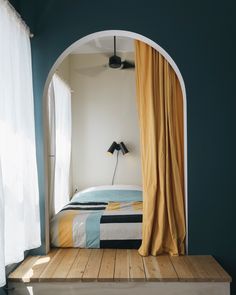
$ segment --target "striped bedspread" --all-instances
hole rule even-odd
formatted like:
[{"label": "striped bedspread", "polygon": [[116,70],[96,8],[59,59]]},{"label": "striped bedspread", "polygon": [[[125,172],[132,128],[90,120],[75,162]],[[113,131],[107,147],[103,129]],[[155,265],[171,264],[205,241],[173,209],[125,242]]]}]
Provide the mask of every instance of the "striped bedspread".
[{"label": "striped bedspread", "polygon": [[73,200],[63,208],[51,221],[51,245],[57,247],[68,247],[91,248],[137,248],[141,245],[142,225],[142,201],[128,202],[79,202]]}]

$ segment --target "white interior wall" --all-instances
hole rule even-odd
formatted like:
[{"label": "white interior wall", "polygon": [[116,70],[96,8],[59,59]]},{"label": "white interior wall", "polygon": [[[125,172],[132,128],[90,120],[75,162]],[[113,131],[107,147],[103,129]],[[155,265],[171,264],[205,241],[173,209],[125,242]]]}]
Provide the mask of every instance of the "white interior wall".
[{"label": "white interior wall", "polygon": [[[115,180],[115,184],[141,184],[140,150],[138,117],[136,105],[135,88],[135,74],[134,70],[113,70],[103,66],[107,63],[107,57],[102,54],[98,53],[96,54],[76,54],[68,56],[57,69],[57,74],[68,83],[72,90],[72,147],[71,170],[71,193],[76,189],[80,190],[95,185],[110,184],[116,160],[116,155],[110,156],[106,151],[114,140],[118,142],[123,141],[131,152],[124,156],[120,153],[119,163]],[[134,59],[133,52],[120,55],[130,60]]]},{"label": "white interior wall", "polygon": [[[72,97],[72,166],[73,190],[80,189],[96,185],[110,184],[116,159],[115,155],[111,156],[106,152],[113,141],[124,141],[130,151],[126,156],[120,155],[115,184],[141,184],[140,154],[138,116],[136,107],[135,86],[135,74],[134,70],[114,70],[101,66],[107,64],[108,58],[101,54],[76,54],[70,56],[70,85],[73,90]],[[134,59],[133,54],[124,54],[127,59]],[[95,69],[89,68],[95,66]]]}]

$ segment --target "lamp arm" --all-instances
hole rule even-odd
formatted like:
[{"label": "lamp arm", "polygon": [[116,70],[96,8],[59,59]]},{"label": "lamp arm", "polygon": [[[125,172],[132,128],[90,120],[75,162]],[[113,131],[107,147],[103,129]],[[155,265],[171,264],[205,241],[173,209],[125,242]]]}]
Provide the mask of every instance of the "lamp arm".
[{"label": "lamp arm", "polygon": [[113,174],[112,181],[112,185],[114,185],[114,181],[117,169],[119,157],[119,154],[120,150],[117,150],[117,155],[116,162]]}]

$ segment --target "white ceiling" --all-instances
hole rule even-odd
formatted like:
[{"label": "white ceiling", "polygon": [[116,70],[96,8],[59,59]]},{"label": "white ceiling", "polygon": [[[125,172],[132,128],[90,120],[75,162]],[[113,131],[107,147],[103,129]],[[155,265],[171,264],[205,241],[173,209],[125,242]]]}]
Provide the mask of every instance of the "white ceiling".
[{"label": "white ceiling", "polygon": [[[101,37],[103,38],[98,38],[91,41],[85,44],[80,46],[71,53],[74,54],[81,54],[100,53],[109,53],[109,54],[113,53],[114,47],[114,41],[113,37]],[[134,39],[126,37],[121,37],[117,36],[116,39],[116,46],[117,52],[123,53],[128,52],[134,52]]]}]

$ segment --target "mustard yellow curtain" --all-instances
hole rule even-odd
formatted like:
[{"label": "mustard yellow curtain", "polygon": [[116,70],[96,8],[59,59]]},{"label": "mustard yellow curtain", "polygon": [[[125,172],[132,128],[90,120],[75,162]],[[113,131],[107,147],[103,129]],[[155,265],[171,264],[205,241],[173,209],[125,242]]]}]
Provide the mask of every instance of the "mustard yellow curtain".
[{"label": "mustard yellow curtain", "polygon": [[143,240],[139,252],[142,255],[156,255],[164,253],[168,253],[172,255],[180,255],[185,253],[185,248],[184,244],[186,231],[185,226],[184,187],[184,139],[183,116],[183,100],[182,93],[178,78],[170,65],[162,55],[150,46],[140,41],[136,41],[135,48],[135,55],[137,98],[140,126],[142,171],[143,185]]}]

